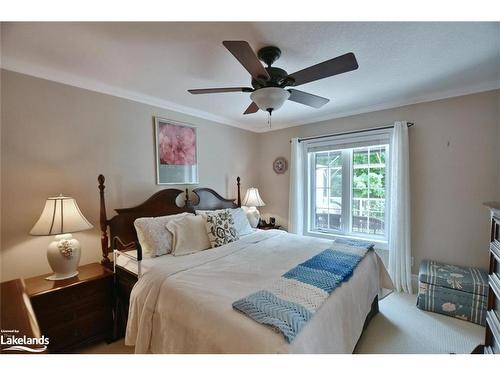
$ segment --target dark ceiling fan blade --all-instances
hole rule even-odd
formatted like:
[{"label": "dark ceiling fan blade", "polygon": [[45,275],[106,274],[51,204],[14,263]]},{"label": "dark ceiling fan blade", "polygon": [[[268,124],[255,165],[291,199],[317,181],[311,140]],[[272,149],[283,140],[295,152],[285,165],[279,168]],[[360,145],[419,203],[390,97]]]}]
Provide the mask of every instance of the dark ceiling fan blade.
[{"label": "dark ceiling fan blade", "polygon": [[228,88],[218,88],[196,89],[191,89],[187,91],[191,93],[192,94],[204,94],[217,93],[238,92],[253,92],[254,90],[253,88],[243,87],[230,87]]},{"label": "dark ceiling fan blade", "polygon": [[328,103],[329,99],[319,96],[298,90],[294,89],[289,89],[290,94],[289,100],[309,106],[315,108],[319,108]]},{"label": "dark ceiling fan blade", "polygon": [[294,86],[296,86],[335,75],[351,71],[359,68],[354,53],[348,53],[337,57],[312,66],[288,75],[295,80]]},{"label": "dark ceiling fan blade", "polygon": [[254,78],[258,80],[269,80],[270,78],[269,74],[259,60],[255,53],[250,46],[247,41],[222,41],[223,44],[234,56],[252,76]]},{"label": "dark ceiling fan blade", "polygon": [[256,113],[259,109],[255,102],[252,102],[248,108],[246,109],[244,113],[245,115],[248,114]]}]

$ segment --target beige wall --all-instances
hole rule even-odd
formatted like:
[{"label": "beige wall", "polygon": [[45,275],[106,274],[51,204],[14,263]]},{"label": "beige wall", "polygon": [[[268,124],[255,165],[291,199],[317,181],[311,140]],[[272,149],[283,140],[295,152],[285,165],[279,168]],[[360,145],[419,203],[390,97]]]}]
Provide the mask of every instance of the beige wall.
[{"label": "beige wall", "polygon": [[1,264],[2,280],[36,275],[50,271],[45,255],[50,237],[32,237],[27,234],[40,214],[47,196],[62,193],[75,197],[84,215],[95,225],[93,230],[74,234],[82,243],[83,250],[81,264],[100,260],[100,246],[98,226],[99,203],[96,177],[102,172],[107,178],[107,200],[108,216],[113,209],[138,204],[152,193],[165,187],[155,185],[155,164],[153,114],[198,125],[199,145],[199,185],[212,187],[225,196],[236,197],[235,177],[241,175],[243,188],[256,183],[257,177],[253,162],[258,134],[138,103],[4,70],[2,76],[2,132],[1,145],[2,211]]},{"label": "beige wall", "polygon": [[272,161],[280,155],[290,159],[290,150],[289,140],[293,137],[301,137],[385,125],[398,120],[407,120],[415,123],[410,132],[411,203],[412,207],[412,251],[415,259],[413,272],[418,272],[418,263],[425,258],[459,264],[486,267],[488,256],[488,213],[482,202],[500,198],[500,127],[499,118],[500,90],[478,94],[396,108],[280,130],[259,135],[258,165],[261,167],[258,186],[266,206],[260,210],[267,216],[276,216],[279,223],[286,225],[288,219],[289,173],[278,175],[272,171]]},{"label": "beige wall", "polygon": [[[212,187],[227,196],[236,196],[234,180],[238,174],[243,178],[243,190],[250,185],[258,186],[267,206],[261,210],[266,216],[275,215],[280,223],[287,223],[289,175],[276,175],[272,170],[272,161],[278,156],[290,157],[290,138],[378,126],[400,120],[414,121],[416,125],[410,130],[412,198],[412,242],[416,273],[420,259],[429,258],[460,264],[487,266],[488,217],[482,202],[500,198],[500,125],[499,121],[500,91],[489,92],[365,114],[261,134],[257,134],[139,103],[2,70],[1,203],[1,280],[31,276],[50,271],[45,255],[49,237],[30,237],[28,233],[41,211],[46,197],[60,192],[75,197],[87,218],[98,227],[98,212],[97,175],[102,172],[107,178],[108,216],[113,208],[136,204],[163,186],[155,185],[154,139],[152,116],[159,115],[199,126],[200,185]],[[95,229],[75,234],[83,244],[82,264],[100,259],[99,231]]]}]

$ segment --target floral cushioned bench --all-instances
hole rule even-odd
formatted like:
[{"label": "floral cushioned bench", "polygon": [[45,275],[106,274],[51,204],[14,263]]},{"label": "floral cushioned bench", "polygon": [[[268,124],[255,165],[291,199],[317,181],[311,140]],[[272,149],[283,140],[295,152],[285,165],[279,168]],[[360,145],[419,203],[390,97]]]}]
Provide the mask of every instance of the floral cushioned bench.
[{"label": "floral cushioned bench", "polygon": [[488,283],[488,277],[486,272],[478,268],[462,267],[440,263],[433,261],[425,260],[420,264],[419,275],[419,291],[417,299],[417,305],[420,309],[448,315],[457,318],[470,321],[477,324],[485,325],[487,301]]}]

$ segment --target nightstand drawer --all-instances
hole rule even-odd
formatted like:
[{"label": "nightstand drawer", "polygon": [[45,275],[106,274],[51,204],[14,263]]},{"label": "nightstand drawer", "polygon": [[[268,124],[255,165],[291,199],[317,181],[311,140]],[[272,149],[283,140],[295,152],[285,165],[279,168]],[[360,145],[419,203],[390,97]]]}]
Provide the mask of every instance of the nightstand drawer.
[{"label": "nightstand drawer", "polygon": [[492,218],[492,244],[496,245],[497,248],[500,249],[500,217],[498,217],[495,213]]},{"label": "nightstand drawer", "polygon": [[500,277],[500,250],[495,243],[490,243],[490,252],[494,261],[493,267],[492,271]]},{"label": "nightstand drawer", "polygon": [[90,315],[94,315],[96,311],[104,310],[109,312],[112,308],[112,301],[110,295],[106,295],[107,298],[92,300],[88,300],[87,303],[72,304],[65,305],[58,308],[44,308],[45,302],[44,300],[40,305],[38,299],[33,299],[32,304],[37,315],[38,320],[42,328],[45,327],[53,327],[73,322]]},{"label": "nightstand drawer", "polygon": [[[56,313],[60,312],[62,308],[68,310],[73,309],[79,306],[84,306],[90,303],[102,303],[110,300],[110,296],[112,295],[112,279],[105,279],[103,280],[97,280],[63,289],[42,294],[32,297],[32,302],[36,309],[42,310],[46,313]],[[61,306],[61,302],[64,302],[64,307]]]},{"label": "nightstand drawer", "polygon": [[491,289],[496,297],[496,299],[500,299],[500,276],[499,276],[496,274],[492,274],[488,276],[488,280],[490,289]]},{"label": "nightstand drawer", "polygon": [[102,309],[89,314],[75,319],[69,322],[60,322],[57,324],[52,324],[45,326],[41,324],[42,330],[49,339],[49,351],[54,352],[67,351],[77,346],[100,339],[104,339],[109,337],[110,328],[112,325],[112,315],[110,309]]},{"label": "nightstand drawer", "polygon": [[500,354],[500,321],[498,316],[491,310],[487,312],[487,328],[491,333],[491,343],[489,347],[489,351],[493,354]]}]

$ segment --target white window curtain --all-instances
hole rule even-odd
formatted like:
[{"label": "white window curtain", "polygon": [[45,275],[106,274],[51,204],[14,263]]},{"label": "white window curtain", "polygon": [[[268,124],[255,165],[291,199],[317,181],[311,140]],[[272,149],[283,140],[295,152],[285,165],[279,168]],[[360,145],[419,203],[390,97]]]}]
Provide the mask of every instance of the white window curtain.
[{"label": "white window curtain", "polygon": [[407,123],[403,121],[401,122],[395,122],[394,127],[390,151],[391,168],[390,179],[390,212],[389,247],[389,271],[396,290],[408,293],[412,293],[411,277],[411,250],[410,233],[411,229],[410,214],[410,188],[409,165],[409,151],[408,128]]},{"label": "white window curtain", "polygon": [[303,234],[305,212],[304,211],[304,181],[303,148],[298,138],[292,138],[291,143],[290,179],[289,204],[289,219],[288,230],[290,233]]}]

